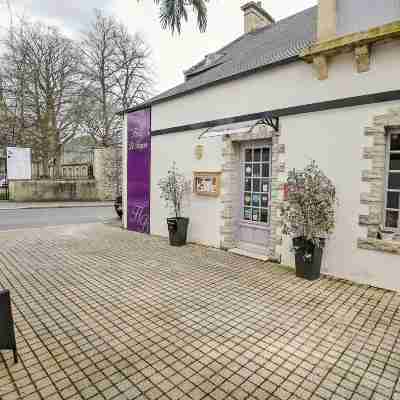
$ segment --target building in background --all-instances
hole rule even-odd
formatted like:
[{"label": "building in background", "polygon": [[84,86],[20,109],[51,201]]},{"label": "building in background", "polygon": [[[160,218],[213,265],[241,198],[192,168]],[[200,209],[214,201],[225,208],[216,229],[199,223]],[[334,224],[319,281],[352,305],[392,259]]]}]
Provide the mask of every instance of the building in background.
[{"label": "building in background", "polygon": [[[220,185],[214,196],[204,196],[201,189],[192,193],[184,214],[190,218],[189,240],[211,246],[294,265],[290,240],[281,235],[279,210],[284,194],[284,182],[289,170],[303,167],[313,158],[336,186],[339,203],[336,229],[325,250],[323,271],[328,274],[391,289],[400,289],[400,241],[395,239],[400,227],[400,82],[398,78],[400,63],[400,2],[391,0],[319,0],[319,5],[277,22],[259,3],[251,2],[242,7],[245,33],[233,42],[211,54],[185,72],[185,81],[136,108],[125,110],[126,130],[124,138],[125,177],[124,204],[129,206],[124,223],[141,215],[142,226],[147,223],[151,234],[167,236],[166,218],[168,214],[159,197],[158,182],[173,163],[190,179],[206,183],[218,175]],[[146,152],[142,160],[152,159],[149,166],[141,165],[137,152]],[[139,199],[145,200],[139,214]],[[151,121],[151,125],[143,125],[144,120]]]}]

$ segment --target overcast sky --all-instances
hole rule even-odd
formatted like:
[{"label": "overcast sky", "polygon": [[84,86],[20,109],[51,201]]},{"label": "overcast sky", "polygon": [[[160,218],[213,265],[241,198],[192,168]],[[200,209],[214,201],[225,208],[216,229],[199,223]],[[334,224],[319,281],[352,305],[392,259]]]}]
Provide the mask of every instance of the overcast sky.
[{"label": "overcast sky", "polygon": [[[243,16],[240,7],[248,0],[209,0],[209,19],[207,33],[199,33],[196,28],[194,17],[189,23],[185,24],[182,34],[172,36],[170,32],[161,29],[158,19],[158,9],[152,0],[87,0],[9,0],[15,18],[23,15],[32,19],[56,25],[68,35],[75,36],[82,30],[93,15],[93,8],[98,8],[109,14],[113,14],[125,24],[132,33],[140,31],[152,49],[152,56],[154,64],[156,77],[155,94],[181,83],[183,79],[183,71],[199,61],[207,54],[217,50],[239,36],[243,33]],[[316,4],[318,0],[263,0],[263,7],[277,20],[281,19]],[[8,26],[10,19],[6,0],[0,0],[0,27]]]}]

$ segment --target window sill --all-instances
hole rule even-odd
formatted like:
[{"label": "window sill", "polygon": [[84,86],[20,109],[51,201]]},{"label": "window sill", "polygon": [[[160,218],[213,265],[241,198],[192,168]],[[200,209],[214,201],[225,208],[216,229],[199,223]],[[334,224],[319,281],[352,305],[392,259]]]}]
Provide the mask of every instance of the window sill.
[{"label": "window sill", "polygon": [[239,223],[240,226],[243,227],[251,228],[268,231],[270,230],[270,224],[268,223],[263,223],[250,221],[244,220],[240,220]]},{"label": "window sill", "polygon": [[386,228],[382,230],[380,230],[380,232],[381,238],[379,239],[386,241],[392,241],[396,242],[400,241],[400,234],[399,230],[390,228]]},{"label": "window sill", "polygon": [[400,255],[400,241],[387,240],[371,239],[358,239],[357,247],[361,249],[376,251],[393,254]]}]

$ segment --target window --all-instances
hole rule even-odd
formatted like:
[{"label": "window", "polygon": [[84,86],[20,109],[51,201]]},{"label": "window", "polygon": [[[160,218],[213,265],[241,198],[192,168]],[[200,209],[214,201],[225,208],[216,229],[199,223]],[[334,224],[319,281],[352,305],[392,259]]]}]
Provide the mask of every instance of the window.
[{"label": "window", "polygon": [[388,143],[387,147],[388,151],[387,160],[387,172],[385,210],[385,227],[391,229],[400,229],[400,130],[391,132],[388,137]]},{"label": "window", "polygon": [[267,224],[269,220],[270,192],[270,164],[271,152],[269,146],[255,147],[244,148],[244,157],[242,169],[244,171],[243,182],[243,214],[242,216],[243,220],[255,223]]}]

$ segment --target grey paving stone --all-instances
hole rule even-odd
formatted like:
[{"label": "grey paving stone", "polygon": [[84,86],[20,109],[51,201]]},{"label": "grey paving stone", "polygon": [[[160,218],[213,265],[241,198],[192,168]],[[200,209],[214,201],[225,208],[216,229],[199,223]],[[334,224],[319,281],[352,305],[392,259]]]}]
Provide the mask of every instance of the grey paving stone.
[{"label": "grey paving stone", "polygon": [[301,280],[286,268],[195,245],[172,249],[164,239],[127,232],[111,226],[90,224],[0,233],[0,286],[11,289],[18,345],[21,362],[14,366],[10,352],[0,353],[0,396],[1,400],[129,399],[238,400],[291,399],[296,400],[371,399],[382,400],[399,398],[400,355],[400,296],[395,293],[331,278],[324,278],[312,283]]}]

